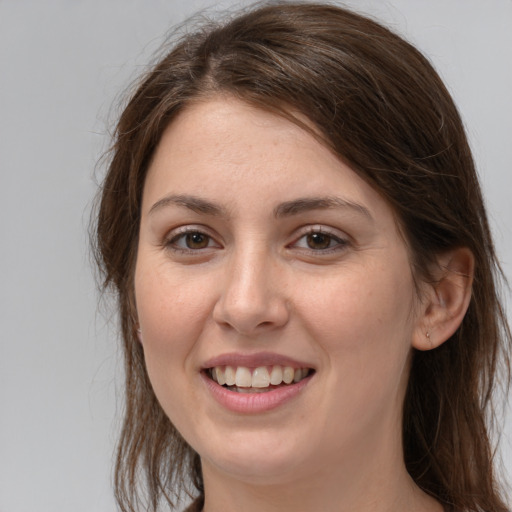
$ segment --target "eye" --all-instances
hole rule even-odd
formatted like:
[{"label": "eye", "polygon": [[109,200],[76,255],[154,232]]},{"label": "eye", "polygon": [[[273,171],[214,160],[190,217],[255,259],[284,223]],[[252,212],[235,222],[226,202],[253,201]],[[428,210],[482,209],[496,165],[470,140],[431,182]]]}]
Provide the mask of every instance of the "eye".
[{"label": "eye", "polygon": [[315,229],[303,235],[295,242],[292,245],[297,248],[320,252],[323,251],[327,252],[329,251],[341,249],[348,245],[348,241],[331,233],[319,229]]},{"label": "eye", "polygon": [[167,246],[174,250],[181,251],[197,251],[213,247],[218,247],[212,237],[207,234],[197,230],[187,230],[171,237],[166,243]]}]

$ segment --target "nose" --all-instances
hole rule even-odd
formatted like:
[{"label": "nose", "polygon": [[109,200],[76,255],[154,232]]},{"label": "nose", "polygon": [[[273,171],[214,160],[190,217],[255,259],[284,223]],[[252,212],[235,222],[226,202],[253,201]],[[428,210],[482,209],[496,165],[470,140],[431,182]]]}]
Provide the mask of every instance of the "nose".
[{"label": "nose", "polygon": [[289,321],[289,302],[286,298],[286,288],[283,277],[283,270],[267,251],[263,250],[246,250],[234,255],[230,262],[226,264],[222,289],[213,311],[213,317],[216,322],[224,327],[228,327],[245,336],[253,336],[282,327]]}]

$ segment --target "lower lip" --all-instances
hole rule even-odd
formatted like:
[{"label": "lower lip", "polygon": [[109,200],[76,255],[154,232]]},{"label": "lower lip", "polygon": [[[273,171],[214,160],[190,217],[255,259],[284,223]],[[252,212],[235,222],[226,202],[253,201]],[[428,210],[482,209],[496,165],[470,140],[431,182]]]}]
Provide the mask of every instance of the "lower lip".
[{"label": "lower lip", "polygon": [[228,390],[211,379],[203,372],[201,372],[201,378],[216,401],[226,408],[234,412],[248,414],[253,414],[265,412],[280,407],[294,398],[307,386],[314,374],[307,377],[296,383],[284,386],[262,393],[240,393]]}]

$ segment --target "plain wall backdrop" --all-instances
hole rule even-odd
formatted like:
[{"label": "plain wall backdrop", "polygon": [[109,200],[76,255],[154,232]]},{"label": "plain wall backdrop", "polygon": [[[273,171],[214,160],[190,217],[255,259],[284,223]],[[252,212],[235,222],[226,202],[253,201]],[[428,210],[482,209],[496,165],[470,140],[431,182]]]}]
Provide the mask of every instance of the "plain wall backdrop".
[{"label": "plain wall backdrop", "polygon": [[[119,93],[141,72],[171,26],[204,7],[216,5],[213,0],[0,0],[0,319],[0,512],[106,512],[115,510],[111,488],[112,455],[118,424],[116,417],[116,391],[123,379],[115,331],[97,307],[98,299],[88,254],[87,228],[90,205],[95,192],[94,172],[96,162],[108,145],[108,130],[117,110],[110,110]],[[405,36],[429,56],[452,92],[465,120],[486,196],[497,245],[507,277],[512,281],[512,0],[351,0],[343,3],[379,19]],[[508,474],[512,475],[512,418],[508,418],[503,441],[503,454]],[[213,11],[247,2],[218,2]]]}]

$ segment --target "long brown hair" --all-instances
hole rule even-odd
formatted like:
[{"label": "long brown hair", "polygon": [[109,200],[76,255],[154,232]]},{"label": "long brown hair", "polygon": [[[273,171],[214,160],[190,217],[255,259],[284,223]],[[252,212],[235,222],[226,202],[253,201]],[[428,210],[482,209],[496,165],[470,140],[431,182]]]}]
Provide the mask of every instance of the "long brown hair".
[{"label": "long brown hair", "polygon": [[153,393],[145,367],[142,348],[137,339],[133,283],[142,193],[147,167],[164,129],[192,100],[217,94],[228,94],[301,123],[293,113],[304,115],[319,129],[323,141],[386,199],[396,214],[411,253],[411,264],[417,279],[429,279],[428,269],[440,253],[454,247],[468,247],[475,257],[475,274],[471,304],[457,333],[435,350],[414,353],[403,413],[403,448],[406,467],[418,486],[447,506],[460,511],[503,512],[507,510],[496,480],[489,426],[493,418],[493,399],[502,368],[502,383],[508,388],[511,335],[497,292],[497,279],[501,277],[470,149],[459,114],[443,83],[426,58],[407,42],[377,23],[345,9],[323,4],[281,2],[260,6],[219,23],[204,23],[196,32],[185,35],[142,79],[117,124],[107,176],[103,184],[96,226],[96,253],[105,289],[110,287],[117,293],[124,346],[126,378],[125,420],[118,447],[115,475],[116,495],[122,511],[156,510],[162,498],[172,505],[177,492],[191,482],[194,494],[203,494],[200,459],[170,423]]}]

